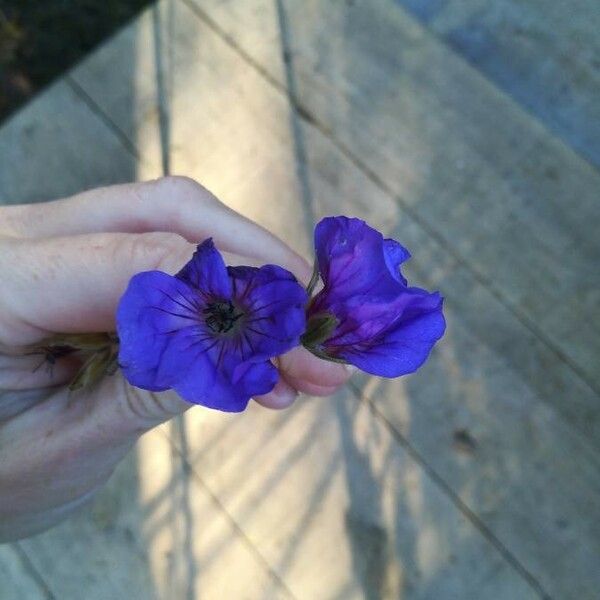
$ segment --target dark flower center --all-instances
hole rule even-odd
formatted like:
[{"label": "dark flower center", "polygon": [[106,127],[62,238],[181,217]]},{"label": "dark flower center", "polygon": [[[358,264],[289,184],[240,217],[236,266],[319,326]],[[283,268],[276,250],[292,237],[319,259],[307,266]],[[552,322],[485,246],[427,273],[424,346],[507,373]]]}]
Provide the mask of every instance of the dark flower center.
[{"label": "dark flower center", "polygon": [[205,316],[205,322],[211,331],[218,333],[225,333],[231,330],[238,319],[243,316],[242,312],[238,311],[231,301],[217,301],[206,304],[208,305],[202,311]]}]

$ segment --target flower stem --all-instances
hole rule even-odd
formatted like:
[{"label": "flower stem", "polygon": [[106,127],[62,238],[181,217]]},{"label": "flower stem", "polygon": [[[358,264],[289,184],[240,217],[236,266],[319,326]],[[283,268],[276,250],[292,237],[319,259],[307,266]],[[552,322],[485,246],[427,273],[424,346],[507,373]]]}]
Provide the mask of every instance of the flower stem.
[{"label": "flower stem", "polygon": [[112,332],[104,332],[100,333],[66,334],[55,334],[43,340],[38,344],[31,346],[29,354],[43,354],[46,361],[52,365],[62,356],[73,354],[83,359],[83,364],[69,385],[69,391],[75,391],[84,387],[90,387],[99,381],[106,375],[111,375],[116,372],[118,365],[117,361],[118,355],[119,341],[117,335]]},{"label": "flower stem", "polygon": [[304,346],[307,350],[317,357],[324,360],[340,364],[350,364],[345,360],[341,359],[330,356],[316,348],[308,346]]},{"label": "flower stem", "polygon": [[315,257],[312,275],[310,280],[306,289],[309,297],[311,297],[314,290],[319,280],[320,275],[319,274],[319,270],[317,258]]}]

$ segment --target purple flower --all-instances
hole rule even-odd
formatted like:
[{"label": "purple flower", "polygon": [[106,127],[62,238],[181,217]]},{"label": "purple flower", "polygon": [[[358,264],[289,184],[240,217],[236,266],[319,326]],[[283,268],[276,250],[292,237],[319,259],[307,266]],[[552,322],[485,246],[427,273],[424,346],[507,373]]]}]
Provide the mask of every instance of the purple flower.
[{"label": "purple flower", "polygon": [[192,258],[176,276],[157,271],[141,272],[132,278],[117,310],[117,330],[120,342],[119,364],[126,379],[133,385],[147,390],[160,391],[173,388],[187,401],[222,410],[235,412],[244,410],[252,396],[265,394],[273,389],[279,375],[269,359],[285,352],[298,344],[305,327],[306,293],[290,272],[273,264],[260,267],[226,267],[222,257],[210,239],[199,245]]},{"label": "purple flower", "polygon": [[445,322],[442,312],[442,297],[437,293],[431,293],[419,288],[409,286],[400,271],[400,265],[410,257],[410,253],[396,241],[387,239],[360,219],[343,217],[329,217],[322,220],[315,229],[315,245],[319,272],[325,286],[314,298],[309,306],[308,330],[302,342],[317,355],[347,362],[371,374],[389,377],[395,377],[413,372],[423,364],[437,340],[441,338],[445,329]]}]

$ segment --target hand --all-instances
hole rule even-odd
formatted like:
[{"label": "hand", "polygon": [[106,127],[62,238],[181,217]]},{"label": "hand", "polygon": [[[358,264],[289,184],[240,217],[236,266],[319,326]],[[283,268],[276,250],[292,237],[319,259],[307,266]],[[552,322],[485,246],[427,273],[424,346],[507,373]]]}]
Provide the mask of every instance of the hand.
[{"label": "hand", "polygon": [[[119,374],[106,378],[95,388],[70,396],[66,386],[80,365],[72,356],[59,357],[54,365],[42,364],[44,356],[27,354],[24,348],[56,333],[114,331],[115,307],[131,276],[140,271],[158,269],[174,274],[190,259],[196,243],[211,236],[219,249],[233,254],[227,260],[241,264],[276,263],[290,270],[305,284],[311,276],[308,264],[277,237],[228,208],[193,180],[170,176],[157,181],[95,189],[67,199],[42,204],[0,207],[0,468],[0,542],[27,536],[56,524],[93,496],[103,486],[119,461],[143,433],[191,407],[171,392],[152,393],[130,387]],[[299,391],[319,396],[332,394],[349,376],[344,366],[323,362],[299,347],[276,360],[281,377],[273,392],[254,400],[269,408],[289,407]]]}]

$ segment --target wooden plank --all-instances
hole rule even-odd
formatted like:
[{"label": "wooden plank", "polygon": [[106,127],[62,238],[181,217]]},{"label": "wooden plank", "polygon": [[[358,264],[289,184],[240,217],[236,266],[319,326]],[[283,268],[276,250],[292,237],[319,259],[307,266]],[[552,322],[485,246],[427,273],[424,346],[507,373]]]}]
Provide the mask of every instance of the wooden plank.
[{"label": "wooden plank", "polygon": [[368,3],[220,2],[212,0],[193,0],[199,13],[272,78],[292,91],[303,112],[315,121],[383,187],[395,194],[404,207],[453,255],[466,264],[538,337],[598,392],[600,388],[600,313],[596,310],[600,297],[600,243],[595,224],[600,222],[599,174],[475,71],[424,30],[404,10],[385,0]]},{"label": "wooden plank", "polygon": [[[568,507],[553,491],[569,489],[572,473],[584,483],[577,501],[589,504],[598,483],[596,454],[584,439],[545,405],[548,400],[592,436],[598,423],[595,394],[524,327],[497,297],[478,281],[462,261],[456,259],[391,197],[359,169],[325,136],[309,124],[296,121],[283,96],[203,24],[194,20],[180,7],[170,20],[174,38],[168,50],[173,70],[165,69],[172,86],[169,98],[169,158],[174,171],[197,177],[235,207],[275,230],[301,251],[308,246],[303,224],[307,211],[311,220],[340,211],[356,214],[402,239],[416,254],[409,271],[416,281],[441,288],[449,299],[452,326],[461,334],[450,334],[446,352],[471,355],[466,380],[459,362],[449,361],[444,375],[428,403],[410,405],[416,419],[426,424],[430,411],[463,415],[466,425],[482,423],[475,436],[486,449],[487,463],[471,471],[462,454],[455,455],[462,472],[437,470],[436,453],[447,453],[448,431],[422,426],[411,432],[410,440],[461,501],[491,530],[492,535],[559,596],[570,584],[584,590],[594,583],[593,575],[582,573],[588,563],[582,562],[576,575],[565,574],[562,583],[552,574],[556,565],[536,560],[541,547],[553,546],[569,553],[570,541],[559,529],[564,520],[575,519],[579,546],[593,557],[598,551],[594,525],[597,515]],[[132,46],[126,35],[138,39],[136,104],[138,118],[125,133],[138,143],[145,157],[156,165],[161,148],[156,66],[152,61],[153,21],[148,14],[131,29],[83,65],[72,76],[122,128],[129,117],[121,114],[121,106],[131,103],[117,91],[128,87],[115,65],[123,47]],[[512,500],[496,506],[488,521],[489,498],[464,493],[465,478],[476,489],[479,479],[502,473],[506,463],[522,463],[527,479],[513,479],[504,492]],[[248,466],[240,466],[250,451],[242,451],[251,431],[260,430],[262,415],[241,436],[233,435],[220,446],[221,431],[190,430],[192,445],[213,437],[223,461],[234,447],[239,467],[226,476],[232,488],[245,479]],[[507,445],[501,419],[512,401],[519,415],[543,415],[536,421],[513,419],[515,447]],[[536,515],[528,496],[539,497],[545,493],[548,513],[561,514],[556,526],[543,528],[546,513]],[[302,553],[291,586],[297,585],[314,559]],[[531,537],[518,524],[528,518],[547,534]],[[557,481],[549,485],[548,475],[557,459],[570,467],[556,472]],[[201,475],[213,484],[210,464],[199,463]],[[277,448],[295,456],[284,437]],[[252,526],[253,541],[261,536],[259,522]],[[225,488],[214,489],[225,503],[228,499]],[[535,446],[539,438],[548,440],[541,453]],[[588,410],[586,419],[577,420],[579,409]],[[456,393],[446,394],[443,387],[456,385]],[[262,471],[263,463],[252,463],[250,470]],[[414,385],[431,375],[426,368]],[[390,388],[388,400],[393,404],[396,391]],[[269,557],[269,541],[260,538]],[[318,536],[328,537],[323,523]],[[195,419],[203,412],[194,410],[189,417]],[[508,398],[504,390],[515,390],[515,396]],[[316,445],[324,434],[312,435]],[[240,524],[245,529],[245,515],[242,511]],[[445,523],[440,530],[456,531]],[[580,404],[569,413],[571,401]],[[258,473],[256,482],[269,474]],[[311,490],[315,481],[301,489]],[[317,534],[307,530],[307,538]],[[300,157],[300,168],[293,162]]]},{"label": "wooden plank", "polygon": [[507,0],[492,3],[479,0],[454,0],[446,2],[435,0],[397,0],[430,29],[510,95],[598,168],[600,164],[600,105],[597,100],[600,94],[600,9],[596,0],[579,0],[567,3],[544,0]]},{"label": "wooden plank", "polygon": [[0,545],[0,600],[13,600],[19,598],[30,600],[54,600],[55,597],[45,585],[43,581],[39,581],[24,564],[17,551],[9,545]]},{"label": "wooden plank", "polygon": [[347,390],[330,399],[304,398],[284,413],[268,412],[254,404],[244,415],[232,416],[195,408],[186,415],[188,450],[194,469],[239,524],[297,598],[306,600],[380,598],[530,598],[539,597],[496,551],[417,464],[399,447],[388,430],[374,418],[367,405],[357,402]]},{"label": "wooden plank", "polygon": [[34,565],[49,582],[57,598],[79,598],[84,589],[86,599],[97,600],[126,597],[150,599],[221,598],[290,598],[289,594],[270,573],[256,552],[240,535],[235,526],[206,490],[189,473],[179,455],[172,452],[167,438],[159,430],[142,437],[134,452],[118,467],[105,490],[99,495],[90,508],[52,530],[21,543]]},{"label": "wooden plank", "polygon": [[0,130],[0,204],[12,204],[41,201],[67,196],[87,188],[135,179],[135,157],[123,149],[122,143],[99,116],[95,115],[66,82],[61,80],[31,102],[4,125]]}]

